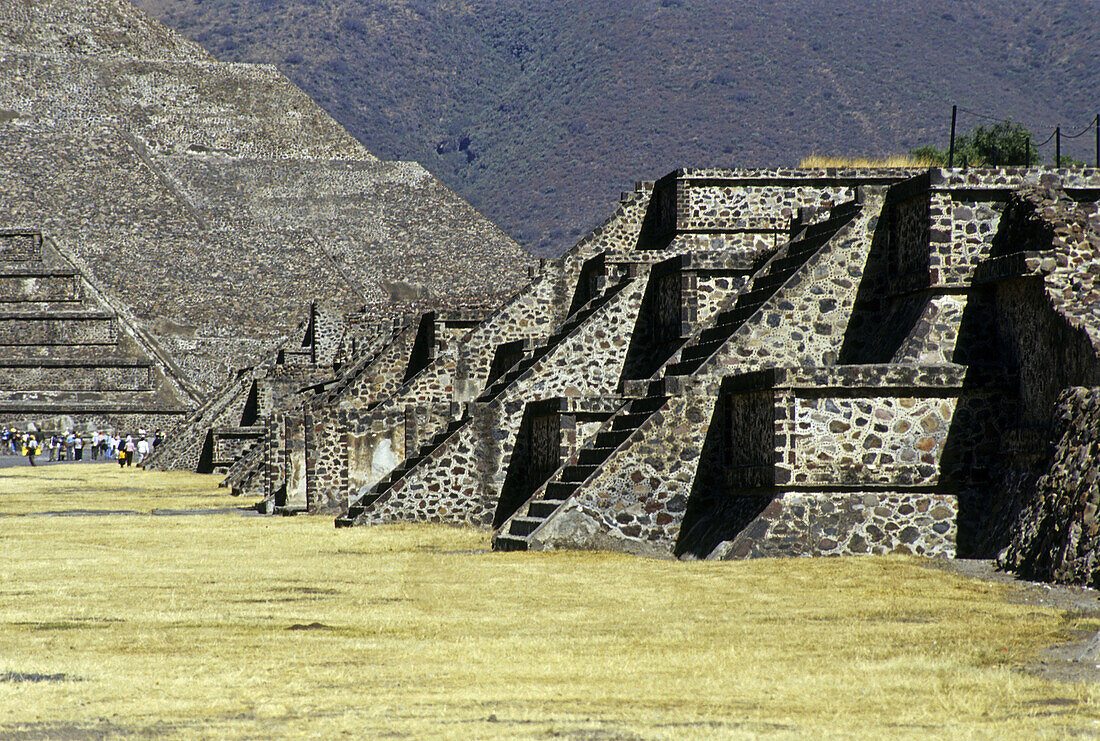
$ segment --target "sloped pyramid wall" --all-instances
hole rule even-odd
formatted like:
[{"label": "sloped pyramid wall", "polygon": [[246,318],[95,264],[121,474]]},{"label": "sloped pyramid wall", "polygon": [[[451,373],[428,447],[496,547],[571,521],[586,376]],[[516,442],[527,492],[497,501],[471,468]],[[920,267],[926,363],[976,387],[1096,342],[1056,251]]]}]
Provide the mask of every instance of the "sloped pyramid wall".
[{"label": "sloped pyramid wall", "polygon": [[497,302],[524,284],[530,256],[415,163],[381,163],[271,66],[221,63],[119,0],[12,1],[0,7],[0,228],[39,229],[53,239],[172,357],[200,392],[211,393],[236,368],[252,365],[290,331],[310,301],[319,300],[341,311],[368,310],[378,319],[433,307]]}]

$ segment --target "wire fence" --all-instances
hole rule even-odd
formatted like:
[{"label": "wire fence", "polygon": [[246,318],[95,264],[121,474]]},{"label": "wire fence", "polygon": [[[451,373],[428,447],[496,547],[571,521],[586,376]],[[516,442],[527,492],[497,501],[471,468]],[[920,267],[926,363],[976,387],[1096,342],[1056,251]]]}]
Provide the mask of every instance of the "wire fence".
[{"label": "wire fence", "polygon": [[[1063,165],[1062,140],[1076,140],[1091,133],[1095,136],[1094,166],[1100,169],[1100,113],[1096,114],[1091,120],[1075,133],[1063,133],[1061,124],[1052,127],[1048,124],[1039,126],[1030,126],[1025,123],[1006,118],[989,115],[984,113],[952,105],[950,144],[948,152],[948,168],[955,165],[957,139],[956,134],[958,117],[960,113],[985,121],[989,121],[999,124],[1019,124],[1029,132],[1025,143],[1025,162],[1031,164],[1032,152],[1048,145],[1053,141],[1055,166],[1059,168]],[[1041,141],[1032,142],[1032,132],[1050,131],[1050,135]],[[992,165],[998,165],[996,151],[994,151]],[[967,165],[964,155],[963,166]]]}]

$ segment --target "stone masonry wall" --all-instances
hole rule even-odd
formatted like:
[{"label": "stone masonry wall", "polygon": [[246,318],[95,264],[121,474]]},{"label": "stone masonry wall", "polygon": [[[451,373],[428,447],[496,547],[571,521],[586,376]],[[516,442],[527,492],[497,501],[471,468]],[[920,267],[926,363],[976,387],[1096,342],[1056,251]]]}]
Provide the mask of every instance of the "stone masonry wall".
[{"label": "stone masonry wall", "polygon": [[[609,396],[616,392],[630,336],[619,329],[633,325],[644,293],[646,278],[642,276],[607,303],[490,403],[474,403],[469,411],[472,419],[395,486],[390,496],[364,515],[367,523],[407,520],[466,523],[484,527],[491,525],[526,402],[559,397],[579,398]],[[576,363],[576,357],[586,357],[586,363]]]},{"label": "stone masonry wall", "polygon": [[735,538],[719,545],[708,557],[717,560],[768,557],[857,555],[872,553],[910,553],[923,556],[954,556],[958,508],[956,496],[940,494],[891,493],[875,491],[862,493],[820,494],[784,493],[774,498],[760,515]]},{"label": "stone masonry wall", "polygon": [[1100,521],[1097,516],[1100,505],[1100,387],[1076,387],[1068,389],[1061,395],[1054,414],[1057,433],[1057,442],[1051,459],[1035,488],[1033,496],[1018,520],[1010,543],[997,559],[1002,567],[1018,572],[1023,578],[1100,586]]},{"label": "stone masonry wall", "polygon": [[869,197],[860,214],[790,278],[785,285],[760,308],[758,321],[751,321],[739,328],[724,346],[699,368],[697,375],[727,374],[734,365],[743,370],[784,363],[828,365],[837,361],[873,238],[882,201],[881,195]]}]

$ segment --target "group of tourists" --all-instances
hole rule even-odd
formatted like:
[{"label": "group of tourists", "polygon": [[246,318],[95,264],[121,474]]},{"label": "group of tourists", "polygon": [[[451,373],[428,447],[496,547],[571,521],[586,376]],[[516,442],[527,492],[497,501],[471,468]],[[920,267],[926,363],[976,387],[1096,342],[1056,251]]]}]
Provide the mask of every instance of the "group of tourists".
[{"label": "group of tourists", "polygon": [[35,456],[49,454],[48,462],[74,461],[84,461],[87,454],[89,460],[117,460],[120,467],[132,466],[135,462],[139,465],[160,445],[164,438],[163,433],[158,429],[151,437],[145,429],[139,429],[136,436],[128,433],[124,436],[94,431],[90,436],[71,430],[61,433],[46,434],[30,430],[26,432],[13,428],[3,430],[0,448],[4,454],[16,454],[26,456],[31,466],[35,466]]}]

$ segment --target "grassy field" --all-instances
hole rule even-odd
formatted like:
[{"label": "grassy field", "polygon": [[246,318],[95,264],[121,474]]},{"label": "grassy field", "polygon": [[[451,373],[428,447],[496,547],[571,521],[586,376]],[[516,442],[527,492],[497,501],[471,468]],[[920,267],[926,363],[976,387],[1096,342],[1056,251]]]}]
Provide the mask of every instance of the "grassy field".
[{"label": "grassy field", "polygon": [[[192,516],[88,515],[94,508],[148,513],[181,508],[212,510],[240,505],[217,488],[215,477],[118,470],[114,465],[0,470],[0,739],[138,737],[270,738],[275,737],[625,738],[806,737],[1057,737],[1100,734],[1100,696],[1095,685],[1047,683],[1017,671],[1043,646],[1059,641],[1073,624],[1055,610],[1006,602],[1002,587],[927,568],[915,559],[881,558],[682,563],[599,553],[490,553],[484,533],[442,527],[404,526],[335,530],[329,518],[269,519],[228,512]],[[39,516],[35,513],[85,510],[76,516]]]}]

